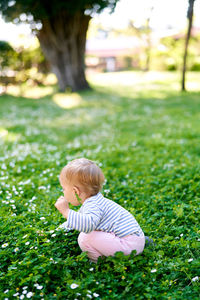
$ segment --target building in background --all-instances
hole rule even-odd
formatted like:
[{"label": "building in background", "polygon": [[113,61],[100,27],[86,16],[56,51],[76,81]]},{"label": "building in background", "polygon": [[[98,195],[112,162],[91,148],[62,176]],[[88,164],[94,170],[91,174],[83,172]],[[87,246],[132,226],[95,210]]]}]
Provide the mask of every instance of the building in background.
[{"label": "building in background", "polygon": [[96,38],[88,40],[86,46],[86,66],[91,69],[99,71],[106,71],[110,72],[133,68],[137,69],[139,66],[139,58],[141,50],[144,46],[144,44],[138,37],[134,36],[120,36],[122,37],[108,38]]}]

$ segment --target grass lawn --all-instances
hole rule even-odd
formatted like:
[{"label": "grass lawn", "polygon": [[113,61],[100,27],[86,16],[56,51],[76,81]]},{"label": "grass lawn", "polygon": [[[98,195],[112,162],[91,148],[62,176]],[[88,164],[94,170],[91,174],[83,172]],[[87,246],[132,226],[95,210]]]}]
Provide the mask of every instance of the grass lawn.
[{"label": "grass lawn", "polygon": [[[199,73],[189,73],[187,79],[188,93],[179,92],[179,75],[175,73],[153,73],[121,72],[123,73],[89,75],[93,90],[76,94],[55,93],[52,87],[25,90],[23,96],[9,94],[0,96],[0,252],[0,299],[93,299],[199,299],[200,290],[199,286],[200,268],[199,254],[200,160],[200,91]],[[85,253],[81,253],[77,241],[78,232],[74,231],[67,233],[56,228],[65,220],[53,205],[61,193],[58,178],[61,169],[68,161],[80,157],[85,157],[93,160],[101,166],[106,178],[103,194],[128,209],[136,218],[145,234],[153,238],[156,244],[154,247],[146,247],[142,255],[123,256],[120,252],[113,257],[99,259],[98,264],[90,264]]]}]

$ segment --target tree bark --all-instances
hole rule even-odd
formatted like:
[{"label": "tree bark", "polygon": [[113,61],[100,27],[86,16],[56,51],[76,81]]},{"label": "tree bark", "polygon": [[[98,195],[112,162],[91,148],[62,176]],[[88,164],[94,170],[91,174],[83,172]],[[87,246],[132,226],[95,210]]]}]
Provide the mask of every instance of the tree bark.
[{"label": "tree bark", "polygon": [[85,67],[84,60],[86,39],[86,35],[89,23],[91,17],[79,12],[73,15],[65,11],[62,11],[54,17],[42,19],[42,27],[37,36],[40,42],[41,47],[46,57],[50,64],[52,71],[57,77],[60,90],[64,91],[69,88],[73,91],[77,91],[90,88],[85,77]]},{"label": "tree bark", "polygon": [[185,42],[185,47],[183,61],[182,79],[181,86],[182,91],[186,91],[185,84],[185,78],[187,66],[187,58],[189,42],[191,34],[192,25],[193,19],[193,12],[194,4],[195,0],[189,0],[189,5],[187,14],[188,22],[188,27],[187,34]]},{"label": "tree bark", "polygon": [[150,69],[151,53],[152,44],[151,43],[151,33],[150,22],[151,16],[154,8],[152,5],[150,8],[149,15],[146,21],[146,37],[147,41],[146,54],[146,58],[145,71],[149,71]]}]

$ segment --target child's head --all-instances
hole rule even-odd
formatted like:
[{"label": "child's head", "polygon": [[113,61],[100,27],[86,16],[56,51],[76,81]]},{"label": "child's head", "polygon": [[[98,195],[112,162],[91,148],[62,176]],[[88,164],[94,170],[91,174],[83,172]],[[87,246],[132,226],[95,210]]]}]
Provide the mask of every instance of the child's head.
[{"label": "child's head", "polygon": [[[104,181],[104,177],[103,173],[99,167],[92,161],[84,158],[79,158],[81,159],[76,159],[68,163],[62,170],[60,174],[60,182],[64,189],[68,187],[69,188],[70,186],[71,190],[71,194],[78,194],[79,197],[82,198],[81,195],[86,198],[90,197],[97,194],[101,189]],[[66,197],[68,196],[69,197],[71,195],[66,195]],[[70,203],[70,199],[66,199],[69,201]],[[73,204],[76,205],[78,204]]]}]

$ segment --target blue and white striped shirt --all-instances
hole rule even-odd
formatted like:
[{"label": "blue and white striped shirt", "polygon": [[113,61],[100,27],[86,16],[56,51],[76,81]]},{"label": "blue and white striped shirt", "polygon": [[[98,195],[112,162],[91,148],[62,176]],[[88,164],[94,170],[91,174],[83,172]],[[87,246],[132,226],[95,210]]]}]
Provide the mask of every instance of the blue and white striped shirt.
[{"label": "blue and white striped shirt", "polygon": [[120,238],[134,233],[139,236],[143,235],[143,232],[133,215],[121,206],[113,201],[106,198],[99,192],[98,194],[87,199],[86,199],[78,212],[70,209],[68,215],[67,221],[63,224],[65,228],[71,229],[75,229],[82,232],[88,233],[95,230],[98,230],[106,232],[112,232]]}]

